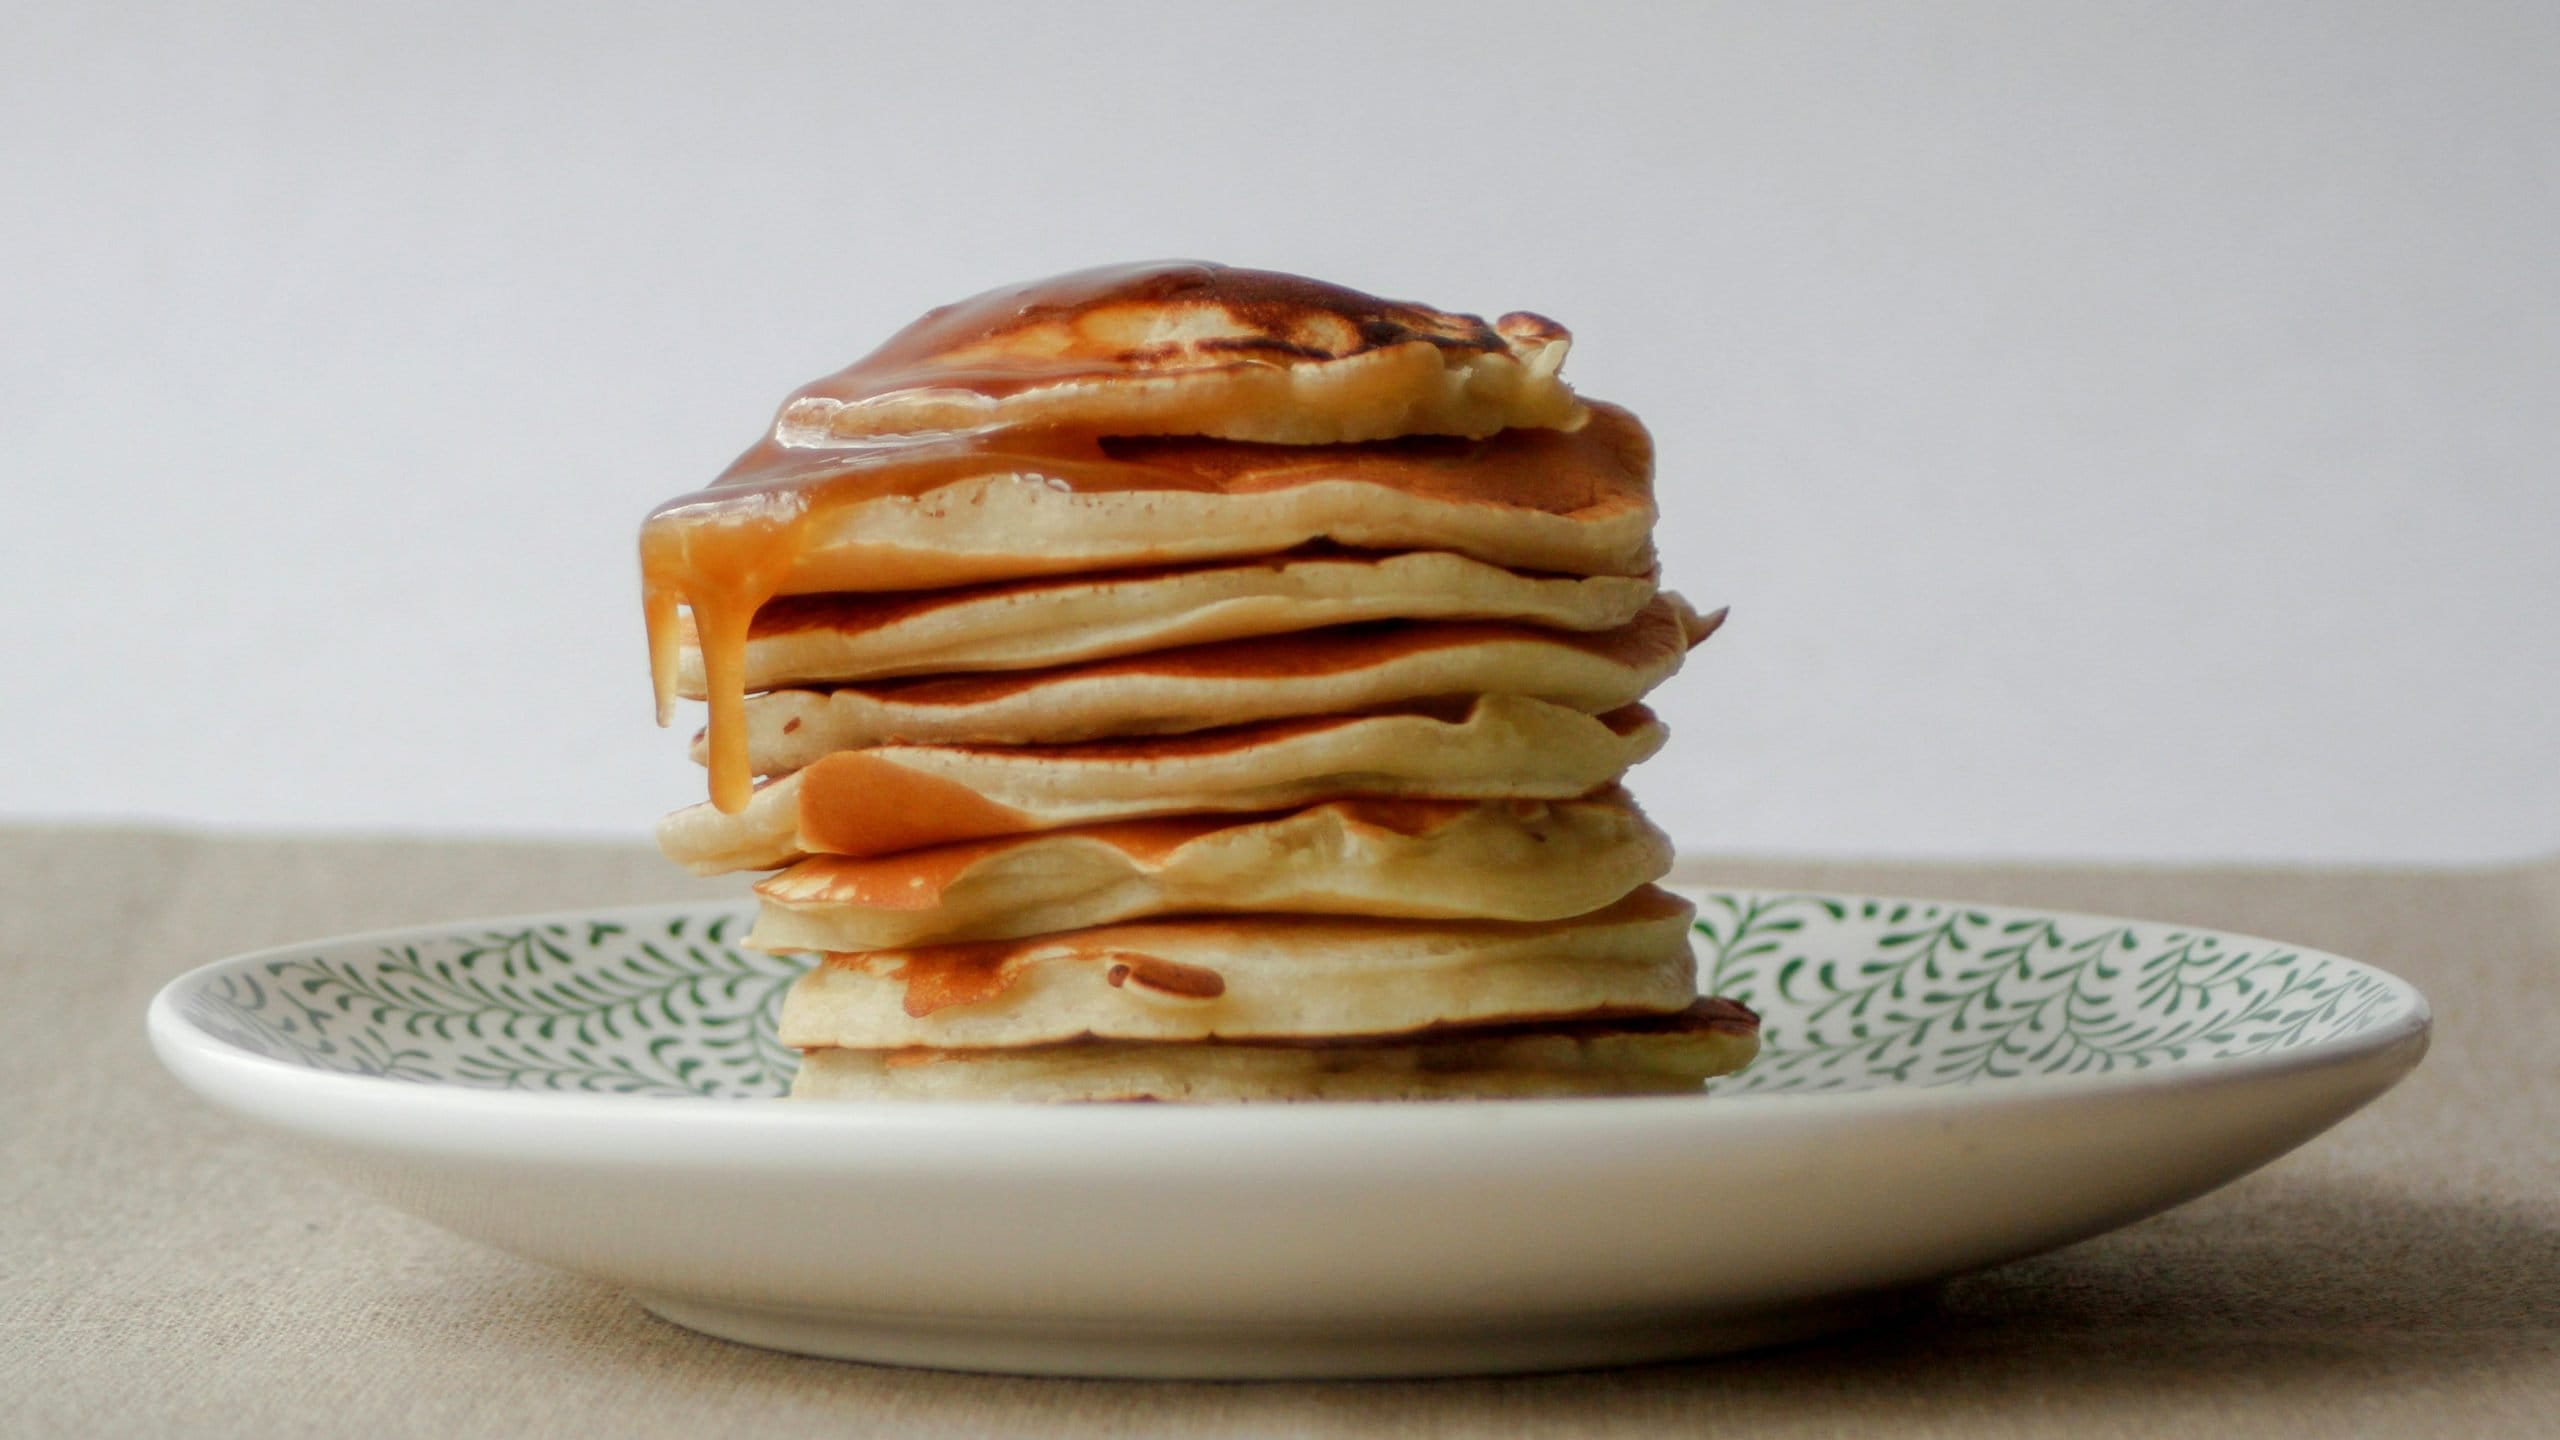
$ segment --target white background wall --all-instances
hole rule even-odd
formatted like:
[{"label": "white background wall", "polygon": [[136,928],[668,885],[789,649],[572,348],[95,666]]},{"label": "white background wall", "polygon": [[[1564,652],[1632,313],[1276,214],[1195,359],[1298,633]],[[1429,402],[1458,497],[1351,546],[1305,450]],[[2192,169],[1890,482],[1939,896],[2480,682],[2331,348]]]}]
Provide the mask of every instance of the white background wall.
[{"label": "white background wall", "polygon": [[2560,7],[2537,4],[1295,4],[805,5],[15,6],[0,14],[0,813],[300,826],[634,834],[699,780],[649,718],[631,542],[646,507],[713,474],[794,384],[845,362],[923,307],[1004,281],[1115,259],[1186,254],[1303,271],[1460,309],[1541,309],[1578,331],[1572,377],[1654,424],[1673,582],[1736,620],[1660,703],[1680,733],[1639,786],[1684,843],[1731,851],[2456,861],[2560,845]]}]

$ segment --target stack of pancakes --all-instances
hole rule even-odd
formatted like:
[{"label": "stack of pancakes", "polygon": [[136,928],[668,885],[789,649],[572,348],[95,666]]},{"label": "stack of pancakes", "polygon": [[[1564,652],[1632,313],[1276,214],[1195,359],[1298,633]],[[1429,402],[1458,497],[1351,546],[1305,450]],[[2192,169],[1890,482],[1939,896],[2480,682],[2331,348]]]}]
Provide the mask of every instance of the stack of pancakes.
[{"label": "stack of pancakes", "polygon": [[1758,1027],[1742,1007],[1696,996],[1685,903],[1655,887],[1671,849],[1617,784],[1665,738],[1641,699],[1716,627],[1655,583],[1648,436],[1626,411],[1581,402],[1557,379],[1568,336],[1534,315],[1486,323],[1268,272],[1174,263],[1079,273],[933,311],[862,362],[793,396],[766,437],[713,486],[660,507],[643,530],[644,578],[662,720],[677,693],[708,700],[711,798],[662,822],[661,848],[700,873],[767,868],[751,944],[821,957],[785,999],[780,1038],[805,1052],[795,1096],[1022,1100],[1424,1098],[1687,1091],[1751,1058]]}]

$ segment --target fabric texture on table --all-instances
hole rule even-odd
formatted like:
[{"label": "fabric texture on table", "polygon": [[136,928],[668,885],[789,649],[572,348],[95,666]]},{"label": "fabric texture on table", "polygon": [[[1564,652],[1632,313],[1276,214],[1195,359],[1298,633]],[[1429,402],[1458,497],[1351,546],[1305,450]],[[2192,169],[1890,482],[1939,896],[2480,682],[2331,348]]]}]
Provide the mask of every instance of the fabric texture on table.
[{"label": "fabric texture on table", "polygon": [[477,1247],[345,1189],[185,1092],[150,1057],[141,1020],[151,994],[176,973],[222,955],[352,930],[544,909],[739,895],[735,882],[691,880],[640,846],[211,837],[154,830],[0,827],[0,1435],[705,1436],[773,1432],[950,1436],[1965,1436],[2525,1436],[2560,1432],[2560,863],[2446,872],[2063,868],[1699,860],[1681,878],[1710,884],[1843,890],[2097,911],[2264,935],[2377,963],[2424,989],[2438,1016],[2432,1055],[2402,1087],[2299,1152],[2216,1194],[2112,1235],[1957,1282],[1933,1314],[1897,1327],[1760,1355],[1613,1371],[1465,1381],[1235,1384],[1031,1380],[899,1370],[757,1352],[660,1323],[606,1287]]}]

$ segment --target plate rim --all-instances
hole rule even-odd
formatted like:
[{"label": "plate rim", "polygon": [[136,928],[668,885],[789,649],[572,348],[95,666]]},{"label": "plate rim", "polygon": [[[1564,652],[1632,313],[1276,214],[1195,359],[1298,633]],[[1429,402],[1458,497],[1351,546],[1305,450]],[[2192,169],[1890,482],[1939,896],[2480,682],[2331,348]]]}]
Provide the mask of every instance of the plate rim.
[{"label": "plate rim", "polygon": [[327,1071],[241,1049],[194,1024],[179,1011],[180,998],[223,973],[328,947],[363,946],[484,927],[495,929],[724,913],[746,916],[748,901],[692,900],[476,916],[342,933],[236,953],[189,968],[157,989],[146,1012],[146,1033],[163,1066],[201,1098],[301,1129],[287,1114],[311,1106],[406,1112],[424,1122],[466,1121],[486,1139],[499,1124],[556,1145],[562,1131],[604,1138],[631,1130],[681,1127],[691,1144],[707,1133],[758,1146],[776,1137],[885,1136],[912,1132],[1006,1140],[1178,1133],[1273,1138],[1311,1128],[1335,1135],[1396,1135],[1418,1127],[1443,1140],[1478,1131],[1551,1131],[1560,1123],[1581,1134],[1675,1123],[1754,1129],[1773,1112],[1791,1127],[1846,1114],[2002,1113],[2349,1066],[2407,1047],[2402,1073],[2422,1059],[2432,1034],[2433,1008],[2417,986],[2380,966],[2305,945],[2201,925],[2009,903],[1752,886],[1726,887],[1680,879],[1667,886],[1687,898],[1704,893],[1940,907],[2116,925],[2162,926],[2285,949],[2369,975],[2392,992],[2393,1004],[2361,1029],[2298,1046],[2238,1057],[2170,1061],[2131,1070],[1977,1078],[1949,1083],[1730,1095],[1507,1099],[1460,1105],[1035,1106],[994,1102],[833,1102],[823,1105],[759,1105],[733,1098],[558,1093],[493,1089]]}]

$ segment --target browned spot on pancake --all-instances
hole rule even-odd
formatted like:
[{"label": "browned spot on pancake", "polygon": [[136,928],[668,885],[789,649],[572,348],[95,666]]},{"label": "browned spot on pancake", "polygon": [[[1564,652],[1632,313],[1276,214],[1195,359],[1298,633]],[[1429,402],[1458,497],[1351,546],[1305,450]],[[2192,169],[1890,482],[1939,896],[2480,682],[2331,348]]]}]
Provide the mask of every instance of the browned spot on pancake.
[{"label": "browned spot on pancake", "polygon": [[786,734],[796,733],[803,726],[803,718],[795,716],[786,721],[781,728],[781,733]]},{"label": "browned spot on pancake", "polygon": [[1760,1016],[1748,1007],[1726,997],[1702,997],[1685,1015],[1705,1028],[1735,1034],[1757,1034],[1761,1025]]},{"label": "browned spot on pancake", "polygon": [[842,751],[824,757],[801,772],[798,826],[802,847],[816,853],[862,857],[1021,832],[1036,828],[1022,812],[988,800],[965,786],[903,767],[868,751]]},{"label": "browned spot on pancake", "polygon": [[1660,723],[1653,711],[1641,704],[1632,704],[1606,713],[1598,717],[1614,734],[1624,737]]},{"label": "browned spot on pancake", "polygon": [[1694,644],[1685,630],[1681,609],[1670,597],[1657,596],[1626,625],[1613,630],[1555,633],[1556,641],[1635,670],[1674,661]]},{"label": "browned spot on pancake", "polygon": [[1116,988],[1131,984],[1181,998],[1214,999],[1224,995],[1226,987],[1223,976],[1213,969],[1166,960],[1159,957],[1128,953],[1106,971],[1106,982]]},{"label": "browned spot on pancake", "polygon": [[888,975],[906,985],[902,1009],[911,1017],[923,1018],[943,1009],[993,1000],[1009,988],[1019,967],[1019,955],[1005,948],[981,952],[977,947],[954,946],[907,951],[901,964]]},{"label": "browned spot on pancake", "polygon": [[1495,323],[1496,332],[1514,343],[1539,343],[1557,341],[1570,341],[1570,332],[1560,323],[1536,312],[1514,311],[1502,315]]},{"label": "browned spot on pancake", "polygon": [[1663,918],[1673,914],[1689,914],[1694,908],[1686,901],[1659,886],[1648,884],[1631,893],[1612,906],[1586,919],[1608,918],[1636,922]]},{"label": "browned spot on pancake", "polygon": [[1022,968],[1034,958],[1034,952],[1052,941],[1035,936],[1027,939],[930,945],[894,950],[825,953],[823,959],[830,966],[878,976],[904,984],[902,1008],[911,1017],[922,1018],[950,1007],[984,1003],[998,997],[1011,987]]}]

